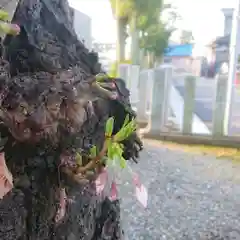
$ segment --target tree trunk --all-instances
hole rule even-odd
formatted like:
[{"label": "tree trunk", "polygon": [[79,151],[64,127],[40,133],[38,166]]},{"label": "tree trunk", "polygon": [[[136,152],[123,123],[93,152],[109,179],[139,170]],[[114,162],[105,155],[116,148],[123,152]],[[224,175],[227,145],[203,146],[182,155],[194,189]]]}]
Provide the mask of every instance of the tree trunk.
[{"label": "tree trunk", "polygon": [[135,15],[133,15],[131,19],[130,27],[131,35],[131,56],[132,64],[137,65],[141,64],[140,63],[139,56],[140,47],[139,49],[139,30],[137,28],[137,16]]},{"label": "tree trunk", "polygon": [[148,60],[148,68],[153,68],[154,66],[155,61],[155,57],[153,53],[151,52],[147,52]]},{"label": "tree trunk", "polygon": [[141,68],[144,68],[144,63],[145,59],[144,61],[145,55],[144,50],[142,49],[140,49],[139,54],[139,63]]},{"label": "tree trunk", "polygon": [[117,28],[117,50],[116,48],[117,54],[117,61],[118,63],[125,60],[125,44],[126,36],[125,38],[126,32],[126,23],[125,19],[121,18],[117,18],[116,20]]},{"label": "tree trunk", "polygon": [[[112,201],[105,195],[97,193],[95,181],[104,166],[93,169],[92,174],[87,177],[87,173],[79,174],[71,169],[76,169],[76,152],[83,156],[82,163],[83,167],[90,161],[86,155],[93,144],[100,150],[105,139],[105,128],[106,120],[111,116],[115,117],[114,134],[120,129],[128,113],[131,119],[135,116],[129,103],[129,92],[126,88],[123,80],[105,78],[106,84],[111,83],[106,89],[110,95],[105,95],[97,88],[93,88],[94,76],[101,71],[97,54],[88,51],[78,39],[73,29],[69,7],[66,0],[21,0],[13,20],[21,26],[21,34],[16,37],[7,36],[4,43],[6,50],[6,60],[0,60],[0,71],[1,123],[0,127],[1,139],[0,144],[4,153],[7,166],[13,176],[14,186],[11,191],[0,200],[0,240],[76,240],[80,239],[93,240],[109,239],[113,240],[122,239],[122,231],[120,221],[120,206],[118,200]],[[124,159],[135,159],[143,146],[134,132],[124,143]],[[2,177],[0,170],[0,185]]]}]

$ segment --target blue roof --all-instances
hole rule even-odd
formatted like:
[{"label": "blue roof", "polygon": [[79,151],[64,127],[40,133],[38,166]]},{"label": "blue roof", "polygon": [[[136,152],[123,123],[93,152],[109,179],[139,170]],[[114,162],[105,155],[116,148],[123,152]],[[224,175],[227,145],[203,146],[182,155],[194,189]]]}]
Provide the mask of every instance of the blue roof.
[{"label": "blue roof", "polygon": [[165,50],[164,56],[169,57],[179,56],[177,57],[185,56],[192,56],[193,44],[181,44],[179,45],[169,45]]}]

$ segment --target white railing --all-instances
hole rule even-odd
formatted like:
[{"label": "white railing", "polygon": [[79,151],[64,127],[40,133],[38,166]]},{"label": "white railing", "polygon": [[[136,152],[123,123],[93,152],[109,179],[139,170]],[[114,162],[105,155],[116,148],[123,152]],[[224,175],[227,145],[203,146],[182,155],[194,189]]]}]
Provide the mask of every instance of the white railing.
[{"label": "white railing", "polygon": [[[213,114],[211,124],[211,129],[209,129],[209,123],[207,124],[195,113],[196,87],[196,83],[198,79],[188,74],[178,74],[171,65],[162,65],[154,69],[144,70],[140,71],[138,66],[133,66],[126,64],[120,66],[119,72],[121,78],[126,79],[126,83],[129,88],[132,95],[130,99],[137,112],[138,120],[140,123],[144,123],[148,125],[147,129],[150,133],[157,134],[166,130],[165,126],[167,125],[170,117],[170,111],[174,116],[172,118],[179,132],[186,135],[198,134],[218,136],[223,136],[223,115],[225,106],[226,84],[227,76],[221,76],[214,80],[211,80],[216,88],[214,99],[214,105],[212,109]],[[181,79],[184,83],[184,96],[182,96],[173,81],[174,78],[176,80]]]}]

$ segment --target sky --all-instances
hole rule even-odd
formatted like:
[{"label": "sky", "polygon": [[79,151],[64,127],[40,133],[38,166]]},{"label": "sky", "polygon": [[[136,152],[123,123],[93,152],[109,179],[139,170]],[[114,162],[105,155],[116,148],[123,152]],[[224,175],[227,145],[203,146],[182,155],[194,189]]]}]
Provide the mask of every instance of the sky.
[{"label": "sky", "polygon": [[94,39],[99,42],[110,43],[116,42],[116,36],[115,21],[113,17],[109,0],[69,0],[70,5],[80,11],[86,14],[91,17],[92,21],[92,34]]},{"label": "sky", "polygon": [[213,40],[217,36],[221,36],[223,33],[224,16],[220,9],[225,8],[234,7],[234,5],[236,0],[203,0],[199,1],[187,0],[176,0],[172,2],[174,3],[177,7],[183,19],[179,24],[179,28],[187,29],[192,31],[195,39],[197,43],[207,44],[209,41]]},{"label": "sky", "polygon": [[[172,2],[177,8],[180,15],[181,15],[182,19],[177,25],[178,28],[183,29],[190,30],[193,32],[194,38],[197,44],[203,46],[207,44],[217,36],[221,36],[223,33],[223,14],[221,11],[222,8],[234,7],[235,1],[237,0],[200,0],[196,1],[192,0],[167,0]],[[116,41],[116,34],[115,23],[114,19],[112,15],[111,8],[109,0],[69,0],[70,5],[82,12],[88,15],[92,18],[92,34],[94,39],[99,42],[112,43]]]}]

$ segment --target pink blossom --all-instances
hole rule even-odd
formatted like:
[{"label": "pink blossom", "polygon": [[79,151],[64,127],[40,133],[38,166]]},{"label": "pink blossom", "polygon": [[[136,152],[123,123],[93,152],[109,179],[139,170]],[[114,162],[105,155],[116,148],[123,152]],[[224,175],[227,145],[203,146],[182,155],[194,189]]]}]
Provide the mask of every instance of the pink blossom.
[{"label": "pink blossom", "polygon": [[4,153],[0,153],[0,199],[2,199],[13,187],[13,178],[11,173],[8,169],[5,160],[5,155]]}]

